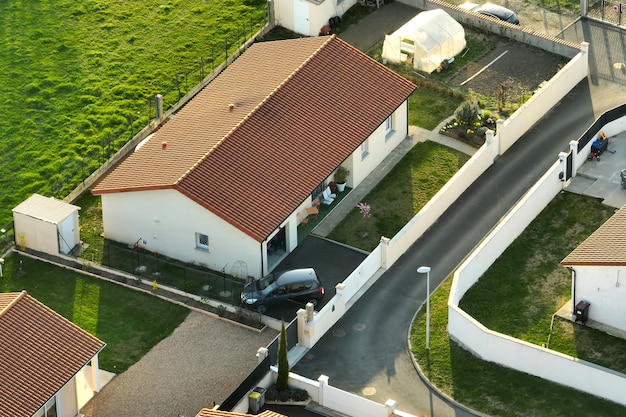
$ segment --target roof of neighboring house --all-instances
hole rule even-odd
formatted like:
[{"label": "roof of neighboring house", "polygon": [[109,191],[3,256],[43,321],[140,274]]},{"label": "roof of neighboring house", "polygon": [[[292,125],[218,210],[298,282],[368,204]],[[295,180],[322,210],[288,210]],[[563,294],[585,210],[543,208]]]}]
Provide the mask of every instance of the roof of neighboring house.
[{"label": "roof of neighboring house", "polygon": [[616,266],[626,265],[626,205],[619,210],[592,234],[569,254],[561,263],[565,266],[579,266],[584,265],[607,266],[611,265]]},{"label": "roof of neighboring house", "polygon": [[105,346],[103,342],[92,336],[24,292],[17,293],[0,293],[0,416],[21,417],[30,417],[41,407]]},{"label": "roof of neighboring house", "polygon": [[54,224],[58,224],[69,216],[78,211],[80,207],[70,204],[60,200],[57,200],[52,197],[47,197],[37,194],[33,194],[33,195],[21,203],[13,209],[13,212],[25,215]]},{"label": "roof of neighboring house", "polygon": [[227,411],[215,410],[206,408],[201,410],[195,417],[287,417],[283,415],[273,411],[267,410],[255,415],[245,414],[239,413],[235,413]]},{"label": "roof of neighboring house", "polygon": [[402,104],[415,89],[413,84],[333,35],[329,37],[317,37],[255,43],[215,79],[145,143],[104,178],[92,191],[97,194],[174,188],[258,241],[263,241],[377,128]]}]

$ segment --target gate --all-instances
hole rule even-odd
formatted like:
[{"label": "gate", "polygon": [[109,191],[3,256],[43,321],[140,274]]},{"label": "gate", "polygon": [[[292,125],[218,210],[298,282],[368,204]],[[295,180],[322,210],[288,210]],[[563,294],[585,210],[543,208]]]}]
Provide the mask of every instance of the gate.
[{"label": "gate", "polygon": [[594,18],[601,20],[605,22],[621,26],[626,26],[626,3],[612,0],[598,0],[589,2],[588,11],[588,16]]}]

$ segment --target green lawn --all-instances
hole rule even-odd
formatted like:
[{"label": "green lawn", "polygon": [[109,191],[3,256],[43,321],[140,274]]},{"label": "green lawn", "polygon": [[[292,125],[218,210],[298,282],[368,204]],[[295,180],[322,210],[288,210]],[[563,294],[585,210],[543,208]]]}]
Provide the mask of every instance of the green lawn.
[{"label": "green lawn", "polygon": [[12,215],[11,209],[34,192],[63,198],[87,175],[154,117],[154,108],[149,106],[152,95],[163,94],[166,109],[188,91],[265,22],[266,2],[261,0],[244,0],[213,2],[193,0],[99,0],[42,2],[37,0],[0,2],[0,112],[3,116],[0,120],[0,227],[7,225]]},{"label": "green lawn", "polygon": [[[613,213],[614,209],[601,204],[598,200],[565,192],[558,195],[554,200],[497,260],[461,300],[461,307],[488,327],[539,345],[547,344],[552,314],[569,299],[570,274],[559,263],[565,256]],[[460,402],[482,412],[497,416],[616,416],[625,413],[622,406],[519,372],[480,360],[449,339],[447,331],[447,301],[452,280],[450,276],[431,298],[431,328],[430,353],[425,353],[425,314],[423,310],[417,316],[411,332],[412,352],[430,380],[439,388]],[[550,339],[549,348],[626,373],[626,362],[622,354],[626,349],[626,341],[608,336],[600,332],[569,322],[557,320]]]},{"label": "green lawn", "polygon": [[370,217],[364,218],[356,207],[331,233],[328,238],[371,252],[378,244],[381,236],[392,237],[420,210],[459,169],[470,157],[453,149],[432,142],[417,143],[379,184],[362,200],[371,206]]},{"label": "green lawn", "polygon": [[188,309],[147,294],[133,291],[116,284],[77,273],[72,271],[16,254],[12,254],[5,259],[4,277],[0,279],[0,292],[10,292],[26,290],[33,297],[107,344],[99,356],[101,369],[120,374],[142,357],[155,345],[170,334],[188,316]]}]

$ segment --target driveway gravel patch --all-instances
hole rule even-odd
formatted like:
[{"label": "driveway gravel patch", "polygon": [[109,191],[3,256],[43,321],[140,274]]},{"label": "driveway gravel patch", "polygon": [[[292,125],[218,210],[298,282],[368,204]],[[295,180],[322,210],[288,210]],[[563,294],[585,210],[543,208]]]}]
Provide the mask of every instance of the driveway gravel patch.
[{"label": "driveway gravel patch", "polygon": [[100,391],[81,411],[87,417],[129,417],[146,416],[159,417],[194,416],[203,408],[219,404],[225,400],[257,365],[256,353],[258,348],[267,346],[279,333],[269,328],[259,333],[199,312],[191,312],[185,320],[170,336],[163,340],[124,373],[117,376]]}]

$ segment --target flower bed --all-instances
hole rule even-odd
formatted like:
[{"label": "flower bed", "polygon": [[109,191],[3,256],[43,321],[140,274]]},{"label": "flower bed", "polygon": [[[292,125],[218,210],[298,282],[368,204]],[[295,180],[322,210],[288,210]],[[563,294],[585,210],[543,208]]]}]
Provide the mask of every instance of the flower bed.
[{"label": "flower bed", "polygon": [[462,141],[478,148],[484,144],[486,132],[488,130],[495,130],[497,118],[489,112],[485,111],[477,115],[473,122],[459,120],[458,116],[447,123],[440,129],[440,133],[445,135]]}]

